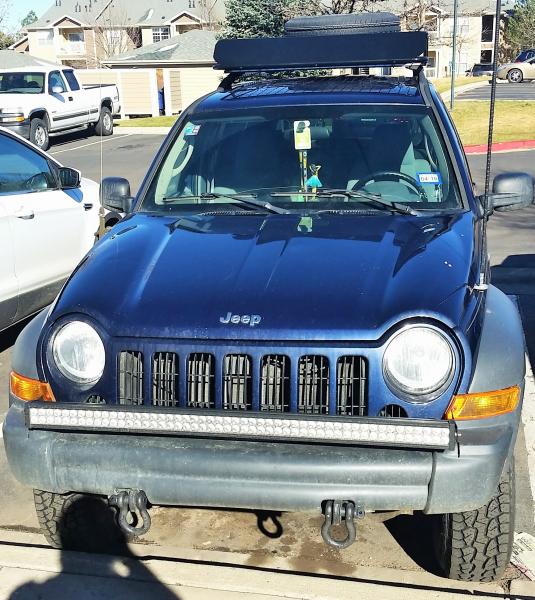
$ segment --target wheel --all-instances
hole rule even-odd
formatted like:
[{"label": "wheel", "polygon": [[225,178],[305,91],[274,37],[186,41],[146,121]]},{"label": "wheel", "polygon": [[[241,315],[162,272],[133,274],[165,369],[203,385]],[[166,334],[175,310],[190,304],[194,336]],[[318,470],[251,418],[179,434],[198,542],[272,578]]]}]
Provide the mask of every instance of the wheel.
[{"label": "wheel", "polygon": [[48,126],[45,120],[36,117],[31,120],[30,127],[30,141],[36,146],[40,149],[46,151],[49,147],[50,143],[49,136]]},{"label": "wheel", "polygon": [[99,136],[108,136],[113,134],[113,118],[110,109],[102,106],[99,119],[94,127],[95,134]]},{"label": "wheel", "polygon": [[440,515],[435,532],[435,545],[439,563],[444,575],[452,579],[477,582],[489,582],[499,578],[510,561],[513,541],[515,488],[514,468],[512,465],[502,477],[494,496],[484,507],[471,511]]},{"label": "wheel", "polygon": [[521,70],[515,68],[510,70],[507,74],[507,80],[511,83],[521,83],[523,80],[523,74]]},{"label": "wheel", "polygon": [[126,543],[129,539],[119,528],[115,519],[116,510],[109,506],[104,498],[97,496],[76,493],[60,494],[39,490],[34,490],[34,499],[36,511],[41,531],[50,545],[54,548],[90,552],[106,553],[126,551]]}]

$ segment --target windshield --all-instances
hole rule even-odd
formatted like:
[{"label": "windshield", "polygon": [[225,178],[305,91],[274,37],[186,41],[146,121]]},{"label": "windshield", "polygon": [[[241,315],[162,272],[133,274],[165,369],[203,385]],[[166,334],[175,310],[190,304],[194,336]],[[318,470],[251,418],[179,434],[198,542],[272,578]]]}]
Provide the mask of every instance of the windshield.
[{"label": "windshield", "polygon": [[[186,121],[158,170],[138,210],[155,212],[248,211],[261,209],[261,201],[269,202],[269,206],[292,211],[314,211],[332,209],[379,211],[388,210],[388,205],[405,205],[420,210],[441,210],[462,206],[449,158],[431,113],[426,107],[415,106],[317,105],[313,106],[296,106],[194,114]],[[245,201],[255,198],[256,205]]]},{"label": "windshield", "polygon": [[44,74],[37,72],[0,72],[0,93],[41,94],[44,90]]}]

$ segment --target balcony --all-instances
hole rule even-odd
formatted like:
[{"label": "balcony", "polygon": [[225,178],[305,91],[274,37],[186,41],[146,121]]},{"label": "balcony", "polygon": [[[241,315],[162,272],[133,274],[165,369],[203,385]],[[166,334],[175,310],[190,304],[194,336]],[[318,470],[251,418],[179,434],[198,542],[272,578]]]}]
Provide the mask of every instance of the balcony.
[{"label": "balcony", "polygon": [[86,54],[86,47],[84,41],[77,42],[66,42],[62,43],[58,53],[62,56],[78,56]]}]

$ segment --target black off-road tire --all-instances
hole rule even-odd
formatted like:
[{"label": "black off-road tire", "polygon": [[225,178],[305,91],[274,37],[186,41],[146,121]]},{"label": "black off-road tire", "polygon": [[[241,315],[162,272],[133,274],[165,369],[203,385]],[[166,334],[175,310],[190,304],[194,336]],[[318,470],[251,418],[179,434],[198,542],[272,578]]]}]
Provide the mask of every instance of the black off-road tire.
[{"label": "black off-road tire", "polygon": [[48,150],[50,143],[48,124],[46,120],[36,117],[31,119],[30,126],[30,131],[29,138],[32,143],[40,149],[44,151]]},{"label": "black off-road tire", "polygon": [[442,514],[437,521],[435,546],[439,563],[444,575],[452,579],[476,582],[488,582],[498,580],[510,561],[513,540],[515,507],[515,487],[514,466],[512,465],[502,477],[495,495],[486,505],[476,510],[459,513]]},{"label": "black off-road tire", "polygon": [[34,501],[41,532],[52,547],[60,549],[104,553],[128,553],[126,543],[129,539],[118,527],[115,517],[115,509],[111,508],[103,497],[76,493],[60,494],[34,489]]},{"label": "black off-road tire", "polygon": [[104,105],[101,109],[99,119],[94,126],[94,131],[95,135],[100,136],[109,136],[113,134],[113,117],[111,112],[109,108]]}]

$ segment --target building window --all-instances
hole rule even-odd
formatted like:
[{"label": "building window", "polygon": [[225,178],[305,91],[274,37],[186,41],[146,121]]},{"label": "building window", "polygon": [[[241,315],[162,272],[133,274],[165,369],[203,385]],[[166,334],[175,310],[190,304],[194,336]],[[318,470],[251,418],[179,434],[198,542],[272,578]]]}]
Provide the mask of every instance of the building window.
[{"label": "building window", "polygon": [[83,30],[78,32],[69,32],[67,37],[69,42],[75,42],[73,43],[80,42],[84,42],[84,34]]},{"label": "building window", "polygon": [[52,45],[53,43],[53,37],[54,35],[53,30],[42,30],[37,33],[37,37],[38,45],[41,46]]},{"label": "building window", "polygon": [[470,18],[468,17],[461,17],[458,21],[458,33],[459,35],[464,37],[468,36],[470,29]]},{"label": "building window", "polygon": [[170,28],[168,27],[153,27],[152,30],[153,39],[153,43],[156,43],[170,38]]},{"label": "building window", "polygon": [[480,63],[487,64],[491,64],[492,62],[492,50],[485,50],[481,51],[480,59]]},{"label": "building window", "polygon": [[492,42],[494,38],[494,15],[482,15],[482,25],[481,42]]},{"label": "building window", "polygon": [[428,32],[434,33],[438,32],[438,25],[439,21],[437,15],[426,15],[425,18],[424,30]]},{"label": "building window", "polygon": [[196,4],[195,0],[189,0],[189,7],[190,9],[194,9],[196,8]]}]

